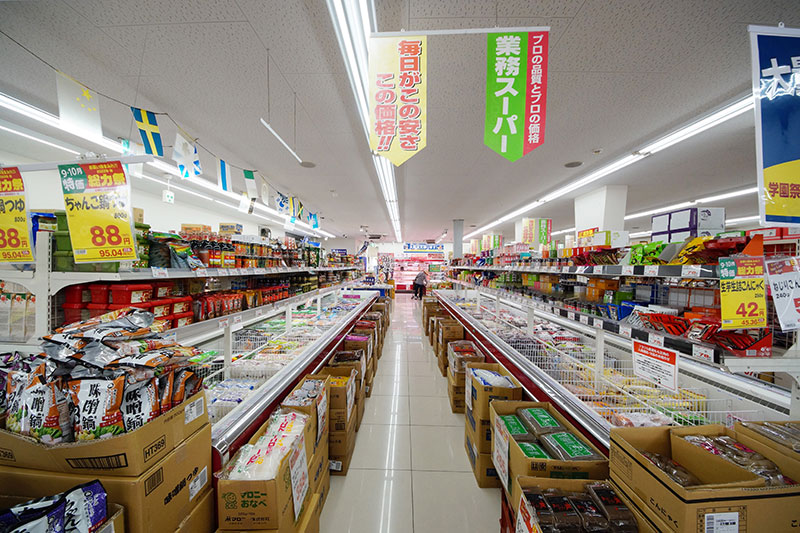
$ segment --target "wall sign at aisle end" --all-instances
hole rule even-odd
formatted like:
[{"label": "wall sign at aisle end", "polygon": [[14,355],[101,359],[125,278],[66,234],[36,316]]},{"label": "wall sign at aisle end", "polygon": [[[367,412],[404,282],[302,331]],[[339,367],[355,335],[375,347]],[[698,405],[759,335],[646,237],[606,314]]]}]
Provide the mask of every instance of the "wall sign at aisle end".
[{"label": "wall sign at aisle end", "polygon": [[137,260],[130,195],[130,185],[119,160],[109,162],[59,165],[58,170],[60,175],[74,261],[80,263]]},{"label": "wall sign at aisle end", "polygon": [[0,168],[0,263],[30,263],[34,261],[31,227],[27,209],[27,203],[23,179],[17,167]]}]

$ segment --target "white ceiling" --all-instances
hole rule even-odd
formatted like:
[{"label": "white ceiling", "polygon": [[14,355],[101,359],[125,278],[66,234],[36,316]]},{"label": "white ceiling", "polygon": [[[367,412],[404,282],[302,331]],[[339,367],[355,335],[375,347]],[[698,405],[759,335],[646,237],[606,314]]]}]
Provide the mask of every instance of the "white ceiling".
[{"label": "white ceiling", "polygon": [[[480,226],[605,163],[748,90],[750,62],[746,24],[800,26],[798,1],[707,0],[597,1],[375,0],[379,31],[547,25],[551,30],[546,144],[512,164],[483,146],[485,43],[484,35],[429,37],[428,147],[397,170],[403,236],[408,240],[435,238],[455,217]],[[356,235],[359,225],[368,224],[372,232],[392,232],[357,115],[325,0],[284,1],[278,0],[131,0],[123,3],[94,0],[41,0],[0,3],[0,29],[59,69],[95,89],[128,103],[168,113],[204,145],[237,166],[259,168],[279,190],[299,196],[311,211],[321,211],[325,230]],[[753,118],[749,113],[593,184],[629,184],[628,213],[755,184]],[[55,113],[57,106],[53,71],[0,34],[0,90]],[[293,92],[298,96],[297,153],[318,165],[305,170],[259,125],[258,118],[264,116],[293,144]],[[103,98],[101,108],[106,136],[135,136],[128,108]],[[569,196],[532,212],[533,216],[553,216],[555,230],[575,225]],[[731,217],[756,213],[755,195],[723,203]],[[270,117],[267,113],[266,49],[270,49]],[[161,121],[166,144],[171,144],[175,129]],[[207,173],[214,176],[214,159],[202,156]],[[585,161],[579,169],[565,169],[564,162]],[[647,226],[647,219],[637,219],[630,226]]]}]

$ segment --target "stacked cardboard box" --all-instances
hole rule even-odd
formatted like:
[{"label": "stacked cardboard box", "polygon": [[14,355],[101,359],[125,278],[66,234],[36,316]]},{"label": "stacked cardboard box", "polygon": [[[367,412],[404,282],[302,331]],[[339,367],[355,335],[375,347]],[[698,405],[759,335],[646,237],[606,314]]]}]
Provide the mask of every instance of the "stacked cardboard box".
[{"label": "stacked cardboard box", "polygon": [[[0,476],[2,492],[10,496],[43,497],[67,490],[79,484],[99,478],[106,490],[109,500],[124,507],[125,531],[132,533],[144,533],[150,531],[175,531],[185,517],[194,511],[211,482],[211,434],[204,392],[201,392],[136,430],[112,438],[48,446],[36,443],[15,433],[0,430]],[[213,530],[213,521],[207,521],[208,530]]]},{"label": "stacked cardboard box", "polygon": [[[467,371],[465,382],[465,447],[479,487],[485,488],[498,487],[502,486],[492,462],[491,448],[492,438],[489,403],[493,400],[520,400],[522,396],[522,389],[519,382],[499,364],[483,363],[470,363],[466,365]],[[491,370],[509,377],[516,386],[512,388],[486,386],[480,383],[467,370],[471,368]]]},{"label": "stacked cardboard box", "polygon": [[434,347],[437,357],[439,369],[443,377],[447,377],[448,357],[447,347],[449,342],[464,339],[464,329],[462,325],[455,320],[449,319],[439,320],[437,325],[436,342]]},{"label": "stacked cardboard box", "polygon": [[[756,452],[776,465],[784,476],[795,480],[800,479],[800,462],[795,451],[768,440],[762,441],[749,429],[738,424],[733,430],[721,425],[685,427],[615,428],[611,430],[610,465],[611,478],[630,500],[643,510],[646,516],[656,524],[661,531],[688,532],[731,531],[792,531],[800,522],[800,484],[767,485],[765,479],[731,461],[688,442],[683,437],[690,435],[727,436]],[[679,484],[657,467],[642,452],[656,453],[675,461],[695,476],[701,484],[686,487]]]},{"label": "stacked cardboard box", "polygon": [[[358,423],[358,407],[356,403],[359,398],[358,382],[355,370],[348,368],[325,367],[321,371],[322,375],[334,377],[331,381],[329,389],[329,411],[330,415],[329,438],[329,464],[333,475],[346,475],[351,461],[356,439],[356,427]],[[362,407],[364,398],[362,395],[361,402]]]},{"label": "stacked cardboard box", "polygon": [[365,397],[371,396],[371,390],[375,375],[377,371],[378,359],[374,354],[372,341],[361,336],[353,335],[347,335],[342,345],[343,349],[348,351],[353,350],[361,350],[365,353],[366,369],[364,379]]},{"label": "stacked cardboard box", "polygon": [[[508,497],[512,497],[510,493],[516,476],[548,477],[564,479],[592,479],[603,480],[608,478],[609,470],[608,459],[591,443],[548,402],[504,401],[493,401],[490,406],[490,422],[492,430],[492,457],[496,470]],[[545,458],[538,456],[532,457],[525,453],[516,440],[512,438],[500,417],[506,415],[513,415],[521,408],[538,408],[546,410],[574,439],[576,454],[593,452],[596,458],[564,460]]]},{"label": "stacked cardboard box", "polygon": [[448,395],[450,402],[452,412],[457,413],[463,413],[465,406],[465,384],[466,364],[473,363],[484,362],[484,356],[471,341],[458,340],[447,343],[447,361]]}]

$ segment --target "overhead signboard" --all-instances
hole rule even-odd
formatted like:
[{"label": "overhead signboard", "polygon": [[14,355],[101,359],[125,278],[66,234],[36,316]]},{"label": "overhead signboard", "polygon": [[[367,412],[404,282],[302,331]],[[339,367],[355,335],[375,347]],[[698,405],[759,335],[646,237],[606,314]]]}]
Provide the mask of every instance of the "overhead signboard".
[{"label": "overhead signboard", "polygon": [[432,244],[422,243],[406,242],[403,246],[403,254],[421,254],[444,255],[444,244]]}]

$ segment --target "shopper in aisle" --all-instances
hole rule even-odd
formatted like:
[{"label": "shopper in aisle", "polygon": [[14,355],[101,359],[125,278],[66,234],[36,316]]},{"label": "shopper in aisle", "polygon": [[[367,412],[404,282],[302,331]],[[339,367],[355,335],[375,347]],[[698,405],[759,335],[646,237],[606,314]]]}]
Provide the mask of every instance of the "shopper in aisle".
[{"label": "shopper in aisle", "polygon": [[424,271],[420,271],[414,280],[413,285],[413,294],[412,299],[421,300],[425,293],[425,288],[428,282],[426,273]]}]

